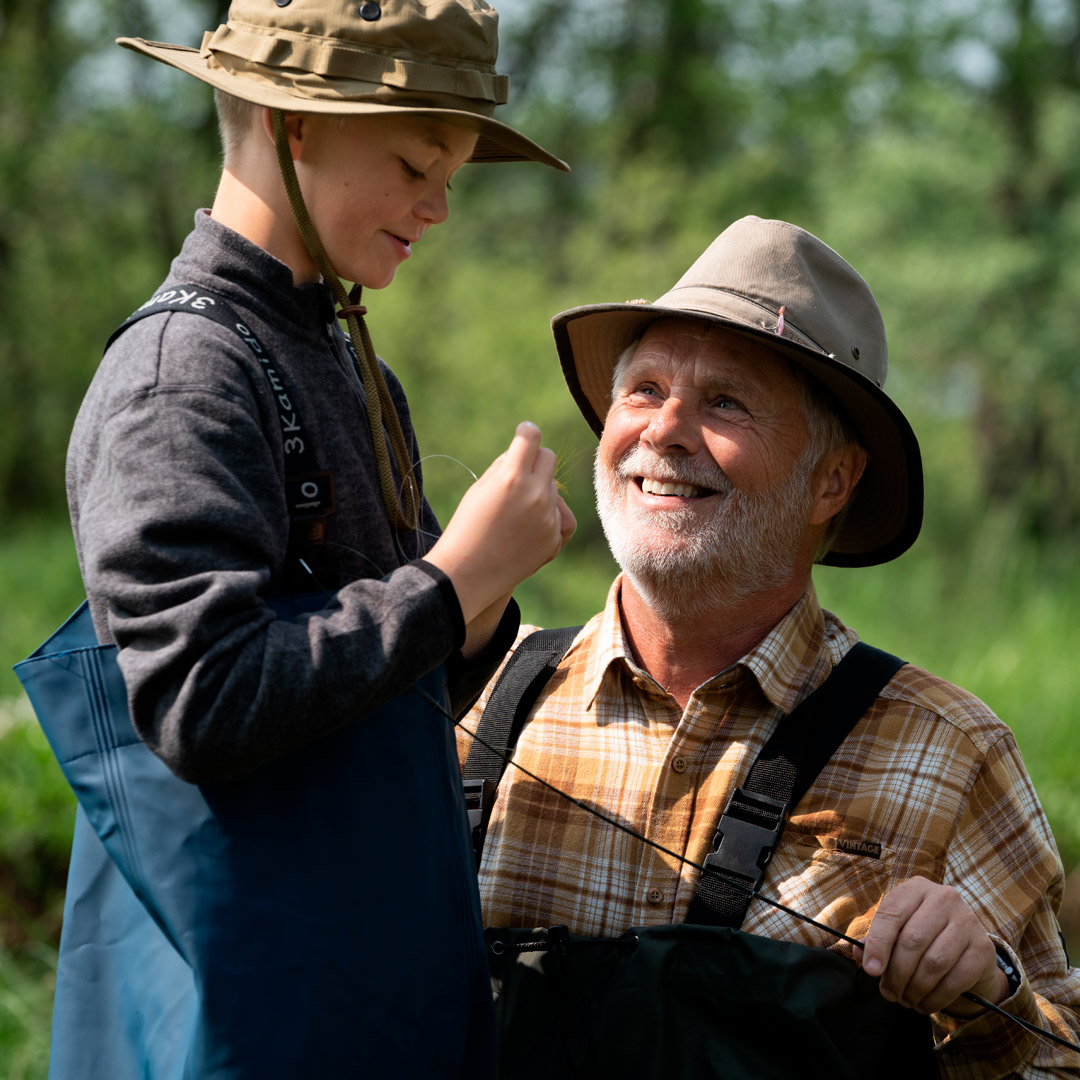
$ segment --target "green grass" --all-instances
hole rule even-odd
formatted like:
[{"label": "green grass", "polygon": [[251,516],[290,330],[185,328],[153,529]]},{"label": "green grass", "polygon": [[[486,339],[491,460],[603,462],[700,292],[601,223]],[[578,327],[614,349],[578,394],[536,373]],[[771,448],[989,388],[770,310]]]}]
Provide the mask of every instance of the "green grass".
[{"label": "green grass", "polygon": [[13,952],[0,946],[0,1056],[5,1080],[45,1080],[48,1072],[50,1023],[53,990],[55,985],[56,953],[52,947],[41,943]]},{"label": "green grass", "polygon": [[50,1021],[66,866],[76,804],[24,697],[0,699],[0,1059],[4,1080],[45,1080],[48,1066]]},{"label": "green grass", "polygon": [[10,667],[39,645],[63,620],[84,597],[70,529],[65,522],[41,521],[20,522],[14,530],[0,536],[0,598],[3,604],[3,614],[0,618],[0,699],[20,695],[22,689]]}]

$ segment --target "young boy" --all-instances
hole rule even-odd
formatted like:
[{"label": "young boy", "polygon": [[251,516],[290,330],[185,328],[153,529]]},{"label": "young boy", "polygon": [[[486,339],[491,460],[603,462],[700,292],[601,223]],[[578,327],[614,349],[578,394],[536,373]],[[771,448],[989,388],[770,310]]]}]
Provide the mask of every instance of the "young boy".
[{"label": "young boy", "polygon": [[[490,1068],[490,998],[462,798],[446,717],[409,688],[443,669],[454,716],[471,704],[515,636],[514,587],[558,553],[575,524],[553,481],[554,457],[528,422],[468,493],[442,534],[421,492],[417,450],[401,385],[370,349],[358,288],[347,296],[338,276],[372,290],[387,286],[427,230],[446,219],[448,181],[466,161],[536,160],[563,169],[563,163],[490,115],[505,95],[505,78],[494,74],[497,16],[482,0],[334,3],[327,0],[239,0],[199,51],[126,38],[121,43],[215,86],[226,155],[213,209],[202,212],[153,303],[110,344],[76,421],[69,451],[68,492],[76,546],[99,641],[115,643],[137,735],[175,774],[204,791],[220,826],[239,805],[258,815],[269,843],[308,813],[310,843],[280,847],[274,871],[248,875],[241,901],[191,915],[219,935],[208,971],[195,971],[195,997],[174,1007],[119,1000],[85,958],[107,953],[92,912],[69,895],[54,1021],[53,1077],[157,1076],[164,1056],[171,1077],[483,1076]],[[271,598],[322,592],[326,605],[314,614],[277,618]],[[244,877],[246,842],[230,837],[216,857],[225,876]],[[299,911],[275,900],[278,882],[300,882]],[[241,937],[255,943],[237,960],[230,951]],[[359,805],[361,835],[348,822]],[[347,320],[352,349],[336,323]]]}]

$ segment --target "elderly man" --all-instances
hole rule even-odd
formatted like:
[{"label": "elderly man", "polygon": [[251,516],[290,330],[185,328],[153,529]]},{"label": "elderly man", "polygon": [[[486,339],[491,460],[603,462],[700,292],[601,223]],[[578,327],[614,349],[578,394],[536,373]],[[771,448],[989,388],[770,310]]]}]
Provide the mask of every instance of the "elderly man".
[{"label": "elderly man", "polygon": [[[748,217],[727,228],[659,301],[577,307],[552,320],[562,365],[574,398],[600,440],[594,468],[598,512],[621,572],[604,607],[574,638],[516,737],[515,762],[498,784],[479,871],[485,922],[491,928],[567,927],[572,955],[579,938],[618,939],[629,928],[711,928],[682,940],[682,956],[712,947],[722,926],[726,950],[749,935],[795,946],[779,963],[786,972],[806,955],[842,962],[879,1006],[923,1026],[926,1070],[958,1077],[1078,1075],[1080,1055],[1011,1021],[988,1004],[1074,1044],[1080,1032],[1080,972],[1069,967],[1056,917],[1064,877],[1055,844],[1010,732],[980,700],[926,671],[895,661],[861,691],[843,659],[864,655],[855,633],[817,603],[810,573],[815,562],[854,567],[887,562],[909,548],[921,527],[922,485],[918,444],[908,422],[884,392],[886,340],[878,307],[861,276],[821,241],[791,224]],[[570,1044],[575,1011],[587,1010],[588,1038],[567,1055],[597,1076],[616,1058],[623,1076],[712,1074],[684,1027],[664,1044],[685,1056],[656,1063],[649,1047],[666,1021],[611,1015],[637,976],[618,975],[618,958],[597,985],[606,1007],[586,1005],[583,968],[566,967],[560,993],[572,995],[543,1045]],[[802,768],[800,741],[825,745],[804,793],[752,782],[754,761],[775,733],[798,736],[784,753]],[[906,1037],[876,1047],[847,1074],[912,1075],[913,1064],[898,1064]],[[501,978],[504,1041],[521,1036],[523,981]],[[766,963],[757,960],[714,1014],[744,1008]],[[745,1075],[842,1075],[813,1055],[801,1072],[750,1065]],[[678,1011],[686,1012],[686,969],[674,966],[654,994],[684,993]],[[815,718],[802,707],[825,682],[840,690]],[[458,741],[467,781],[478,750],[464,733]],[[566,941],[521,971],[550,972]],[[853,712],[827,746],[826,716]],[[492,693],[490,687],[462,727],[473,730]],[[646,931],[637,931],[628,950],[643,953]],[[767,1054],[783,1056],[783,1025]],[[512,938],[496,936],[494,953],[514,948]]]}]

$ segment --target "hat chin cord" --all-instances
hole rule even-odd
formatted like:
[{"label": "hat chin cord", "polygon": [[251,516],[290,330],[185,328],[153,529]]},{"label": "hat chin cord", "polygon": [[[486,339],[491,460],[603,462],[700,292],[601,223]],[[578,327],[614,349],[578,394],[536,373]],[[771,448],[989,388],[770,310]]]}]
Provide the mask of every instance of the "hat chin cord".
[{"label": "hat chin cord", "polygon": [[[272,109],[276,152],[282,177],[296,224],[306,249],[330,289],[339,308],[338,317],[346,320],[365,391],[369,425],[383,503],[393,527],[414,530],[419,526],[419,492],[400,421],[379,366],[363,316],[367,310],[360,302],[362,289],[358,283],[348,294],[328,258],[308,213],[294,167],[282,110]],[[399,499],[387,445],[388,438],[401,480],[401,495]],[[379,436],[385,430],[386,438]]]}]

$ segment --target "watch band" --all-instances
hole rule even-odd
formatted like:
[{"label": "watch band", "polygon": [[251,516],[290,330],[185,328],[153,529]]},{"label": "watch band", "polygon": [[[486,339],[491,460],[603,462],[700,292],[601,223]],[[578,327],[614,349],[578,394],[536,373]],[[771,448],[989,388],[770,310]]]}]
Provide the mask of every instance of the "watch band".
[{"label": "watch band", "polygon": [[999,948],[995,947],[997,966],[1006,975],[1008,986],[1008,997],[1012,997],[1020,987],[1022,980],[1021,974],[1008,957]]}]

